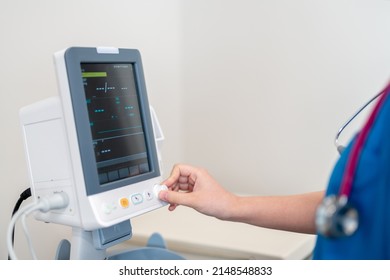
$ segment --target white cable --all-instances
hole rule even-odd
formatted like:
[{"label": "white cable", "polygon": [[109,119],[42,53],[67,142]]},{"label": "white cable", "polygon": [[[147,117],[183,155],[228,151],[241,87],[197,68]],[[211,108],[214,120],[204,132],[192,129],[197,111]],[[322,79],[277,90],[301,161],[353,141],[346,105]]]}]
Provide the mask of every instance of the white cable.
[{"label": "white cable", "polygon": [[30,209],[32,209],[37,204],[33,203],[24,207],[19,210],[13,215],[8,227],[7,236],[7,246],[10,258],[16,260],[17,258],[13,247],[12,240],[12,233],[17,221],[22,214],[23,214]]},{"label": "white cable", "polygon": [[[53,209],[61,209],[66,207],[69,203],[69,198],[65,192],[59,192],[61,193],[56,193],[49,197],[45,197],[41,198],[36,202],[28,205],[22,208],[15,213],[12,218],[9,224],[7,234],[7,246],[9,254],[11,259],[16,260],[18,259],[15,252],[12,242],[12,233],[18,219],[23,215],[25,220],[25,216],[35,211],[39,210],[43,212],[49,211]],[[33,257],[36,257],[33,249],[32,248],[32,244],[28,232],[25,227],[25,232],[28,243],[29,241],[29,246],[31,246],[30,250],[32,253]]]},{"label": "white cable", "polygon": [[28,210],[24,213],[23,213],[21,217],[21,221],[23,228],[24,232],[27,242],[31,255],[34,260],[38,259],[37,258],[35,251],[33,247],[31,237],[28,230],[26,223],[26,217],[33,212],[39,210],[40,207],[42,207],[38,204],[37,203],[36,207],[33,207]]}]

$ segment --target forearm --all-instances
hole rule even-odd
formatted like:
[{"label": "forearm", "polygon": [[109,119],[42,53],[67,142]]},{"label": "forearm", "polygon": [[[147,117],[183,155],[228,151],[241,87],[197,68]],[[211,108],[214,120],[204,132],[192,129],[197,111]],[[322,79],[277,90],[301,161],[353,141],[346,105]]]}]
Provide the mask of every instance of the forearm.
[{"label": "forearm", "polygon": [[222,219],[226,220],[246,223],[262,227],[304,233],[315,234],[315,215],[316,209],[323,197],[324,193],[322,192],[314,192],[305,194],[285,196],[275,196],[237,197],[235,198],[230,209]]}]

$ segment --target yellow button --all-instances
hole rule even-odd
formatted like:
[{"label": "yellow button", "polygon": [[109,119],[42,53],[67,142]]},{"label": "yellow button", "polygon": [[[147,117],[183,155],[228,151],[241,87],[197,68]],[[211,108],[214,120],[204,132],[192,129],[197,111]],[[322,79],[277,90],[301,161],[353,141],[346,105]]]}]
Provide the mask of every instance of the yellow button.
[{"label": "yellow button", "polygon": [[126,198],[121,198],[120,200],[120,204],[122,208],[126,208],[129,207],[129,200]]}]

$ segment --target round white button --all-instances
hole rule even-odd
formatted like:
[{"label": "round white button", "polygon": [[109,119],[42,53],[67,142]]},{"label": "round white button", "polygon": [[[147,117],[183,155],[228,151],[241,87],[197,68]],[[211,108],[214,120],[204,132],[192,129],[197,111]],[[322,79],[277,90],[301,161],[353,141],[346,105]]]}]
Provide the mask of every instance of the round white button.
[{"label": "round white button", "polygon": [[159,192],[163,190],[168,190],[167,186],[163,185],[157,185],[159,184],[155,185],[153,191],[156,197],[158,198]]}]

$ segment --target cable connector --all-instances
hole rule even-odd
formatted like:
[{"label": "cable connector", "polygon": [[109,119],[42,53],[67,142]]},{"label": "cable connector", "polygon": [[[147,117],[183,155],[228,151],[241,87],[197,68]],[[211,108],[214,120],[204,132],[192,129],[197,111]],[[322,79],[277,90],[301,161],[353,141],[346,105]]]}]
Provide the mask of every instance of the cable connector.
[{"label": "cable connector", "polygon": [[25,223],[25,218],[31,213],[36,211],[47,212],[51,210],[58,209],[62,209],[66,208],[69,204],[69,199],[68,195],[64,192],[57,192],[52,195],[39,198],[36,202],[32,203],[17,211],[13,216],[8,227],[7,236],[7,245],[10,259],[16,260],[17,258],[16,254],[13,247],[12,236],[13,230],[18,219],[22,218],[23,227],[25,234],[30,250],[33,259],[36,259],[36,255],[34,251],[30,237],[28,233],[26,224]]},{"label": "cable connector", "polygon": [[58,192],[50,196],[44,197],[39,198],[38,202],[39,208],[39,210],[43,212],[47,212],[54,209],[62,209],[68,206],[69,202],[69,198],[67,194],[64,192]]}]

